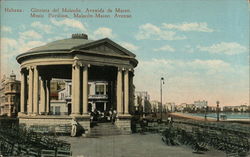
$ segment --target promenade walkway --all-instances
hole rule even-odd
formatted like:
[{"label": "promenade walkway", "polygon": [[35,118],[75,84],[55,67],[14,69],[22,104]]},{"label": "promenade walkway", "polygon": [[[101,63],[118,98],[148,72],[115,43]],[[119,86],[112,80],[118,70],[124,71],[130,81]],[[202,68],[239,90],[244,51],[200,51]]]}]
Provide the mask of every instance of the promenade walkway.
[{"label": "promenade walkway", "polygon": [[105,136],[99,138],[69,137],[61,137],[59,138],[71,143],[71,149],[73,153],[73,156],[90,157],[224,157],[226,153],[212,149],[204,154],[196,154],[192,153],[192,148],[185,146],[168,146],[162,142],[160,134],[148,134],[144,135],[138,134],[133,134],[129,135]]}]

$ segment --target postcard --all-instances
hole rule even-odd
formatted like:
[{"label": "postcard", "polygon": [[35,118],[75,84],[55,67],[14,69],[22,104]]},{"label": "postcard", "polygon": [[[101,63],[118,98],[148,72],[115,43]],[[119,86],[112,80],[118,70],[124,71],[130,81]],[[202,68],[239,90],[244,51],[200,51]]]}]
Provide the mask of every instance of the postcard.
[{"label": "postcard", "polygon": [[249,48],[249,0],[221,0],[217,1],[205,0],[136,0],[132,1],[118,0],[43,0],[1,0],[1,16],[0,87],[0,156],[64,156],[99,157],[156,157],[169,156],[173,157],[192,156],[208,157],[213,156],[250,156],[250,119]]}]

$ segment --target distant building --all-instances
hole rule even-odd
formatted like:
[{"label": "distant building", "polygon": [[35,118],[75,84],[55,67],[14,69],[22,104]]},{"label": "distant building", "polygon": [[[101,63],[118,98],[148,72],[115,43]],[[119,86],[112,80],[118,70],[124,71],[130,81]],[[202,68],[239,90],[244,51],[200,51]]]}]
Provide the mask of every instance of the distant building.
[{"label": "distant building", "polygon": [[207,111],[212,112],[216,112],[217,110],[217,106],[208,106],[208,107]]},{"label": "distant building", "polygon": [[244,105],[241,105],[237,106],[225,106],[223,107],[223,111],[228,112],[244,112],[248,111],[249,107],[250,106]]},{"label": "distant building", "polygon": [[5,76],[1,81],[0,96],[1,102],[0,107],[0,111],[1,115],[14,116],[16,116],[20,108],[20,81],[16,80],[16,75],[12,72],[9,77],[5,78]]},{"label": "distant building", "polygon": [[[89,80],[88,83],[88,111],[90,112],[95,110],[96,109],[99,111],[103,112],[110,109],[111,108],[111,104],[109,102],[110,97],[108,97],[108,93],[109,91],[108,86],[108,82],[106,81],[93,81]],[[65,85],[60,87],[64,89],[61,89],[54,93],[59,97],[51,101],[51,106],[50,110],[53,115],[67,115],[71,114],[72,98],[71,100],[72,90],[72,85],[71,80],[63,80]],[[55,80],[53,84],[58,84]],[[61,83],[61,79],[60,81],[56,80]]]},{"label": "distant building", "polygon": [[182,103],[182,104],[176,106],[175,108],[177,111],[184,112],[191,112],[196,111],[196,106],[193,104]]},{"label": "distant building", "polygon": [[175,103],[173,102],[168,102],[165,104],[164,105],[167,112],[174,112],[175,110]]},{"label": "distant building", "polygon": [[71,80],[64,80],[65,84],[63,88],[58,91],[58,100],[62,100],[71,101],[72,87],[72,85]]},{"label": "distant building", "polygon": [[161,103],[158,101],[152,100],[154,101],[150,101],[150,103],[152,107],[152,112],[156,112],[154,113],[159,112],[160,112],[162,107],[161,108]]},{"label": "distant building", "polygon": [[197,100],[199,101],[194,101],[194,105],[196,108],[197,109],[201,109],[206,107],[207,105],[208,107],[208,102],[204,100],[200,101],[202,100]]},{"label": "distant building", "polygon": [[5,95],[4,91],[5,87],[4,89],[5,85],[5,78],[6,80],[5,74],[1,80],[0,85],[0,115],[2,115],[4,110],[5,102]]},{"label": "distant building", "polygon": [[65,80],[63,79],[52,79],[50,83],[50,96],[51,100],[58,100],[59,94],[58,96],[58,91],[59,91],[65,88]]},{"label": "distant building", "polygon": [[140,110],[140,106],[142,111],[143,112],[144,112],[148,113],[152,111],[152,107],[149,101],[150,101],[150,96],[147,91],[135,91],[135,103],[134,101],[135,106],[135,110]]},{"label": "distant building", "polygon": [[186,103],[181,103],[183,104],[176,105],[176,110],[179,112],[183,112],[184,110],[185,107],[186,109]]}]

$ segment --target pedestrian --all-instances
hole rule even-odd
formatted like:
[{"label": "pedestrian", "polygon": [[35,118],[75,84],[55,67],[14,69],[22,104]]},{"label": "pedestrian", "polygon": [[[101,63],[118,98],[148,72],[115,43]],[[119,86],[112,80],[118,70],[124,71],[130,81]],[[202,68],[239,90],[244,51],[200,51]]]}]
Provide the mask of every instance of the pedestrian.
[{"label": "pedestrian", "polygon": [[112,117],[113,111],[112,113],[112,108],[108,111],[108,115],[107,118],[108,122],[111,122],[112,121]]},{"label": "pedestrian", "polygon": [[117,114],[116,110],[113,110],[112,117],[112,124],[114,124],[116,119]]},{"label": "pedestrian", "polygon": [[71,124],[72,127],[71,131],[71,135],[72,137],[76,137],[77,133],[77,126],[78,124],[75,117],[73,119],[72,117]]}]

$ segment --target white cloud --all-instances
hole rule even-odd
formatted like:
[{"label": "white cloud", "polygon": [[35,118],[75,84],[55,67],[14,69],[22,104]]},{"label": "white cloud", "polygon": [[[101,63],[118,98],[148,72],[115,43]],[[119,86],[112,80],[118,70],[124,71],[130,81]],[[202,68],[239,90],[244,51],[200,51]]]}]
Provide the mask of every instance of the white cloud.
[{"label": "white cloud", "polygon": [[1,38],[1,51],[2,53],[0,54],[4,55],[5,53],[7,54],[14,50],[18,45],[18,43],[15,39],[7,38]]},{"label": "white cloud", "polygon": [[37,39],[41,39],[42,37],[42,35],[33,30],[28,30],[30,31],[21,32],[19,33],[21,41],[22,40],[26,40],[26,39],[30,40]]},{"label": "white cloud", "polygon": [[12,33],[12,31],[11,27],[3,26],[1,28],[2,33],[3,32]]},{"label": "white cloud", "polygon": [[190,67],[190,69],[195,70],[204,70],[204,74],[211,76],[212,75],[220,73],[218,72],[228,71],[232,71],[232,67],[231,69],[230,64],[222,60],[201,60],[197,59],[190,62],[188,62],[184,65]]},{"label": "white cloud", "polygon": [[31,26],[35,28],[39,29],[45,32],[46,33],[51,33],[52,26],[44,24],[43,25],[40,21],[36,21],[32,23]]},{"label": "white cloud", "polygon": [[114,35],[112,29],[105,27],[101,27],[99,28],[93,32],[93,38],[97,39],[98,38],[107,38],[105,37],[109,38],[113,38],[116,37],[115,33]]},{"label": "white cloud", "polygon": [[127,49],[131,51],[137,51],[139,47],[134,45],[134,44],[126,42],[119,43],[122,44],[120,45]]},{"label": "white cloud", "polygon": [[17,49],[17,53],[23,53],[33,48],[44,45],[45,43],[46,42],[38,41],[27,41],[29,42],[21,43],[20,43],[19,47]]},{"label": "white cloud", "polygon": [[175,52],[175,49],[169,45],[164,45],[166,46],[161,46],[163,47],[153,49],[153,51],[164,51],[171,52]]},{"label": "white cloud", "polygon": [[232,72],[233,70],[229,63],[226,62],[222,60],[202,60],[198,59],[192,60],[180,60],[162,59],[153,59],[149,61],[140,61],[139,66],[141,66],[143,69],[138,68],[142,71],[145,67],[149,67],[147,69],[154,71],[153,69],[157,69],[156,73],[159,74],[164,75],[164,73],[172,73],[176,74],[176,72],[179,72],[180,74],[184,72],[191,71],[194,75],[197,74],[202,75],[211,76],[220,72]]},{"label": "white cloud", "polygon": [[64,26],[65,26],[78,29],[84,32],[84,33],[88,31],[87,30],[85,26],[80,21],[72,19],[67,19],[69,18],[59,21],[53,19],[49,21],[53,22],[51,23],[59,27]]},{"label": "white cloud", "polygon": [[175,24],[171,24],[163,23],[163,27],[167,29],[174,29],[182,31],[191,31],[206,32],[214,32],[214,30],[208,27],[207,23],[203,22],[203,23],[192,22],[194,23],[189,23]]},{"label": "white cloud", "polygon": [[3,58],[14,56],[19,55],[17,54],[23,53],[35,47],[44,45],[45,43],[46,42],[38,41],[27,41],[19,39],[17,40],[9,38],[1,38],[1,53]]},{"label": "white cloud", "polygon": [[[10,38],[1,38],[1,50],[0,48],[1,54],[1,63],[0,61],[1,67],[1,74],[9,74],[11,70],[15,70],[13,71],[17,74],[19,74],[19,65],[16,60],[16,56],[21,53],[23,53],[32,48],[43,45],[46,43],[39,41],[34,40],[30,41],[23,39],[24,36],[18,36],[20,37],[16,39]],[[17,76],[18,78],[18,75]]]},{"label": "white cloud", "polygon": [[149,23],[139,26],[139,31],[136,35],[135,38],[138,40],[148,39],[155,40],[182,40],[187,38],[184,36],[180,36],[176,35],[176,32],[171,31],[167,31],[163,30],[159,27]]},{"label": "white cloud", "polygon": [[212,53],[221,53],[229,55],[233,55],[246,52],[247,50],[247,48],[243,46],[238,43],[234,42],[220,42],[222,43],[215,44],[207,47],[205,46],[197,46],[197,49],[201,51],[206,51]]},{"label": "white cloud", "polygon": [[205,60],[195,59],[197,60],[192,60],[194,61],[190,62],[192,67],[193,66],[195,67],[199,67],[203,66],[201,67],[214,68],[219,68],[217,67],[223,68],[231,66],[229,64],[229,63],[224,62],[226,61],[220,60]]}]

